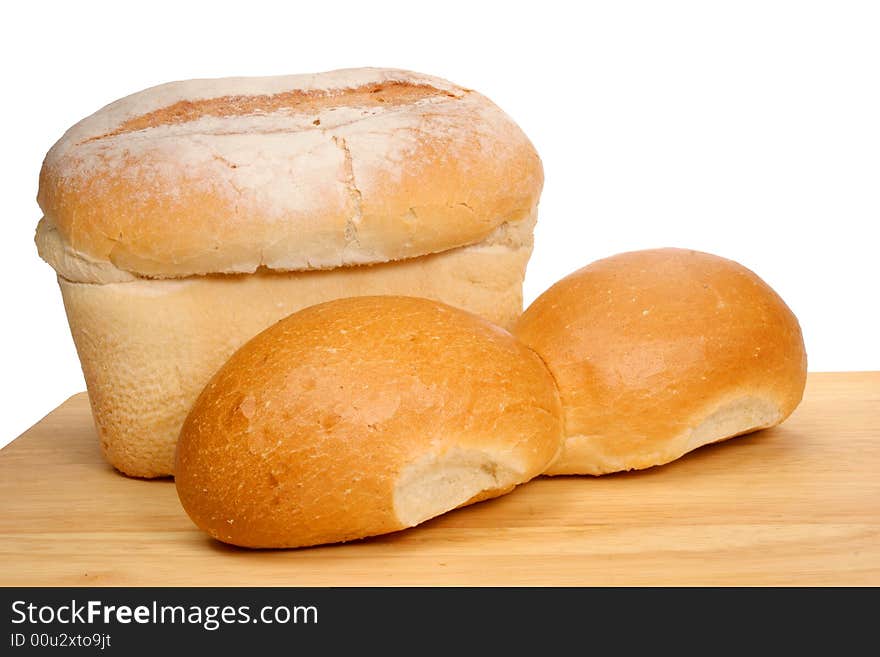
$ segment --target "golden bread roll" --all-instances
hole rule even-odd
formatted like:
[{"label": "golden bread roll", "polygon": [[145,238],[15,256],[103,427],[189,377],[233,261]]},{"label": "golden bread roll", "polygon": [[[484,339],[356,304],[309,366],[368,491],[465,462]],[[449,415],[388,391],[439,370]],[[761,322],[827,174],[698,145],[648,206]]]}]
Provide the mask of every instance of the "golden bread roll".
[{"label": "golden bread roll", "polygon": [[563,404],[566,440],[560,454],[546,474],[601,474],[665,464],[698,447],[780,423],[790,415],[801,400],[806,380],[806,355],[799,322],[780,297],[754,273],[735,262],[706,253],[677,249],[657,249],[620,254],[595,262],[554,284],[525,311],[516,325],[513,333],[541,356],[555,377]]},{"label": "golden bread roll", "polygon": [[248,547],[294,547],[345,541],[404,529],[460,506],[500,495],[542,472],[555,457],[562,441],[561,410],[556,386],[540,358],[505,331],[472,314],[426,299],[384,296],[341,299],[304,309],[271,326],[240,348],[211,379],[185,420],[176,449],[176,485],[183,507],[198,526],[221,541]]}]

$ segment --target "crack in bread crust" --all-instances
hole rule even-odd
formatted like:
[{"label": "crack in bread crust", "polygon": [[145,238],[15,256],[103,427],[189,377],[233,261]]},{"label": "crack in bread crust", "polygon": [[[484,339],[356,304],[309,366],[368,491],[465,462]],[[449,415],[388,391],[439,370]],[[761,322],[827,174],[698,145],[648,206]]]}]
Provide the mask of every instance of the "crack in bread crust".
[{"label": "crack in bread crust", "polygon": [[192,101],[182,100],[165,107],[128,119],[114,130],[83,140],[80,144],[101,140],[123,134],[160,126],[175,125],[192,122],[207,116],[221,118],[282,112],[317,113],[336,107],[392,107],[411,104],[435,96],[457,97],[455,94],[429,85],[390,81],[348,89],[304,90],[296,89],[274,94],[223,96]]},{"label": "crack in bread crust", "polygon": [[345,235],[346,247],[353,245],[359,248],[360,244],[358,232],[360,223],[363,216],[363,196],[356,183],[355,178],[351,151],[344,137],[333,136],[332,138],[335,144],[343,151],[344,157],[344,172],[345,180],[349,188],[349,192],[354,210],[352,217],[347,220],[345,227]]}]

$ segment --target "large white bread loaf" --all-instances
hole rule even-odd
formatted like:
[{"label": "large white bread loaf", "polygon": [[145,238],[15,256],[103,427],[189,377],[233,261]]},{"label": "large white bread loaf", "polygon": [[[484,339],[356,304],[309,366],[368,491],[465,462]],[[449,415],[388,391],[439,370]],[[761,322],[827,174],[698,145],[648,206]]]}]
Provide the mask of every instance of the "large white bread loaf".
[{"label": "large white bread loaf", "polygon": [[35,237],[40,255],[56,269],[105,454],[113,465],[128,474],[149,477],[172,474],[174,442],[185,413],[212,373],[246,340],[292,311],[333,298],[366,294],[419,295],[451,303],[509,327],[522,310],[521,290],[543,178],[540,160],[528,139],[506,114],[482,95],[434,77],[393,69],[354,69],[312,75],[186,81],[162,85],[116,101],[72,127],[48,153],[41,172],[38,200],[44,213]]}]

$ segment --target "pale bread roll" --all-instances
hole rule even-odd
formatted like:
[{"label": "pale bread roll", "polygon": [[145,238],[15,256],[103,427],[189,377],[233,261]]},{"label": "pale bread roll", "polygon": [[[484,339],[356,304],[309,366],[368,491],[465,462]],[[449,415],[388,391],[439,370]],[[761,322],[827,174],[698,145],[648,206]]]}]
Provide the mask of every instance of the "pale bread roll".
[{"label": "pale bread roll", "polygon": [[522,285],[543,178],[540,160],[528,139],[508,116],[482,95],[431,76],[391,69],[353,69],[312,75],[184,81],[161,85],[116,101],[71,128],[48,153],[41,172],[38,200],[44,213],[35,237],[40,255],[56,269],[104,453],[113,465],[127,474],[148,477],[172,474],[174,442],[186,412],[209,377],[237,347],[264,328],[295,310],[334,298],[366,294],[419,295],[451,303],[508,327],[522,310]]},{"label": "pale bread roll", "polygon": [[342,299],[307,308],[271,326],[239,349],[212,378],[187,417],[177,445],[176,484],[183,507],[198,526],[221,541],[248,547],[295,547],[352,540],[409,527],[460,506],[502,494],[542,472],[557,454],[562,438],[561,409],[555,383],[540,358],[505,331],[472,314],[426,299],[384,296]]},{"label": "pale bread roll", "polygon": [[625,253],[595,262],[554,284],[523,313],[513,333],[542,357],[556,379],[563,403],[566,440],[559,456],[546,474],[601,474],[665,464],[700,446],[778,424],[789,416],[801,400],[806,380],[806,355],[799,322],[781,298],[754,273],[733,261],[705,253],[678,249],[660,249]]}]

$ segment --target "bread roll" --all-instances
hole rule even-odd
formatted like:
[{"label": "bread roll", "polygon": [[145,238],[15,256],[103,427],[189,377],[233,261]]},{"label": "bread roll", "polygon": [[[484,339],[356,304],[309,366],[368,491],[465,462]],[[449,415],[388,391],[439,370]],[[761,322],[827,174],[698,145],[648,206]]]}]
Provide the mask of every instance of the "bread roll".
[{"label": "bread roll", "polygon": [[801,400],[806,380],[806,353],[798,321],[780,297],[754,273],[733,261],[705,253],[678,249],[658,249],[621,254],[593,263],[553,285],[527,309],[513,333],[540,355],[556,379],[563,403],[566,440],[559,456],[548,469],[547,474],[601,474],[665,464],[700,446],[778,424],[789,416]]},{"label": "bread roll", "polygon": [[149,477],[172,474],[174,443],[187,410],[209,377],[240,344],[290,312],[328,299],[365,294],[421,295],[465,308],[508,327],[522,310],[521,290],[543,178],[540,160],[528,139],[508,116],[482,95],[430,76],[390,69],[354,69],[313,75],[185,81],[162,85],[116,101],[71,128],[48,153],[41,172],[38,199],[44,214],[35,235],[39,253],[57,272],[104,452],[114,466],[128,474]]},{"label": "bread roll", "polygon": [[184,422],[176,452],[176,486],[184,508],[197,525],[221,541],[248,547],[294,547],[345,541],[407,528],[460,506],[499,495],[541,473],[556,455],[562,440],[561,409],[555,383],[540,358],[505,331],[465,311],[424,299],[385,296],[342,299],[307,308],[275,324],[244,345],[212,378]]}]

